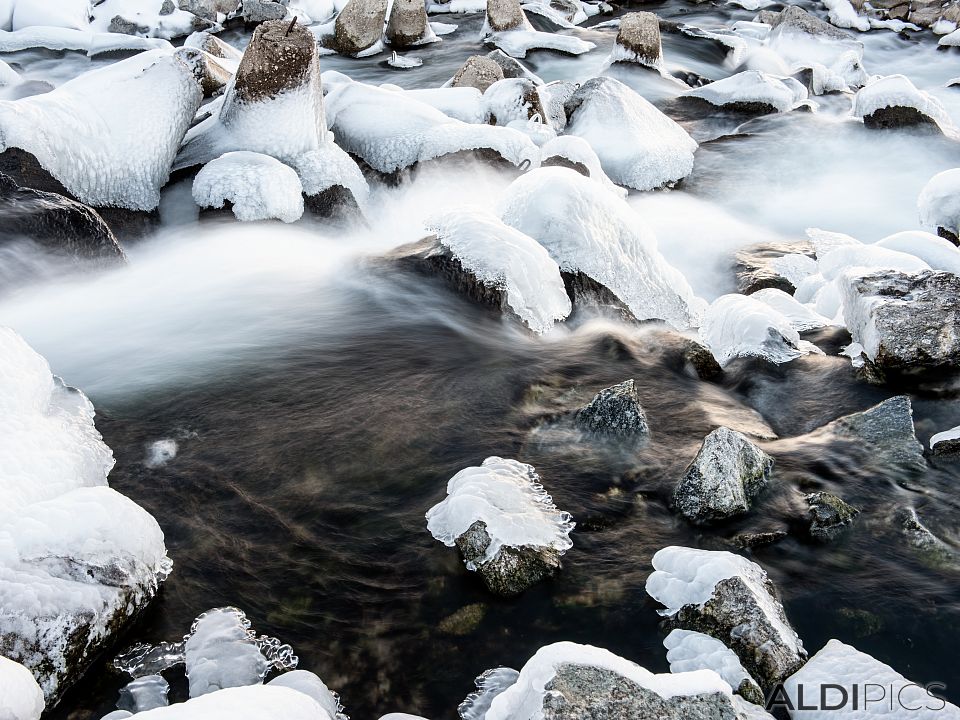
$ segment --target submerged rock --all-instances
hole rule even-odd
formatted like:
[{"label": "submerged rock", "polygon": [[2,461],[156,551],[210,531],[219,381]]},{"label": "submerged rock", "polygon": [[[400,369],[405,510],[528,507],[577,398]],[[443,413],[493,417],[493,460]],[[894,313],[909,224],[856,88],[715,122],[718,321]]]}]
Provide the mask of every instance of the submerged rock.
[{"label": "submerged rock", "polygon": [[915,437],[911,402],[909,396],[896,396],[864,411],[841,417],[813,433],[825,433],[854,442],[876,459],[881,459],[887,463],[894,463],[906,469],[921,469],[926,467],[923,455],[923,447]]},{"label": "submerged rock", "polygon": [[387,41],[392,47],[400,49],[420,45],[435,38],[434,34],[429,25],[424,0],[393,0],[392,8],[390,14],[385,33]]},{"label": "submerged rock", "polygon": [[611,59],[617,62],[632,62],[646,66],[656,68],[663,64],[659,20],[655,14],[650,12],[631,12],[622,16]]},{"label": "submerged rock", "polygon": [[956,555],[952,548],[945,542],[934,534],[920,519],[915,508],[909,507],[899,508],[895,515],[895,520],[899,526],[901,533],[910,545],[936,564],[953,561]]},{"label": "submerged rock", "polygon": [[796,291],[796,287],[803,278],[818,271],[813,246],[807,242],[786,243],[770,242],[751,245],[739,249],[734,256],[734,270],[739,294],[749,295],[759,290],[769,288],[778,289],[792,295]]},{"label": "submerged rock", "polygon": [[725,427],[719,427],[706,437],[697,455],[674,490],[672,501],[674,508],[692,522],[700,523],[724,519],[749,511],[752,501],[768,484],[774,463],[773,459],[742,434]]},{"label": "submerged rock", "polygon": [[637,394],[634,380],[631,379],[600,391],[589,404],[577,411],[574,418],[575,424],[582,429],[601,435],[624,438],[643,436],[649,434],[649,428],[644,410],[641,405]]},{"label": "submerged rock", "polygon": [[372,48],[381,41],[387,10],[387,0],[349,0],[335,20],[334,47],[341,54],[354,56]]},{"label": "submerged rock", "polygon": [[810,535],[819,540],[832,540],[844,531],[861,511],[857,508],[850,505],[837,496],[826,492],[809,493],[805,498],[810,510]]},{"label": "submerged rock", "polygon": [[454,76],[450,83],[451,87],[472,87],[484,92],[497,81],[504,79],[504,74],[500,65],[488,56],[475,55],[468,58]]}]

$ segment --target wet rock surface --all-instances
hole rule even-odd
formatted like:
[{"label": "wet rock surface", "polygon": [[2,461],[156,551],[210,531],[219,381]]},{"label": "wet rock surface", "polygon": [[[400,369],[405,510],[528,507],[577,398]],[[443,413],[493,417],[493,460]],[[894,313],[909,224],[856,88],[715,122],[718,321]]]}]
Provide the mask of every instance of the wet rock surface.
[{"label": "wet rock surface", "polygon": [[831,540],[839,536],[845,529],[851,525],[856,517],[860,513],[859,509],[850,505],[837,496],[826,492],[816,492],[806,495],[805,500],[810,510],[810,535],[819,540]]},{"label": "wet rock surface", "polygon": [[491,541],[484,522],[477,521],[465,532],[456,539],[456,545],[466,563],[474,563],[488,590],[497,595],[510,596],[520,594],[538,582],[553,575],[561,567],[560,553],[549,547],[523,546],[519,547],[503,546],[493,558],[486,562],[478,562],[484,557]]},{"label": "wet rock surface", "polygon": [[267,21],[258,26],[240,62],[237,72],[235,86],[235,101],[246,102],[256,102],[275,97],[282,92],[300,87],[315,73],[316,53],[316,41],[312,33],[301,25],[277,21]]},{"label": "wet rock surface", "polygon": [[645,413],[640,403],[633,380],[628,380],[599,392],[590,403],[576,412],[574,419],[576,425],[586,431],[610,437],[635,438],[650,433]]}]

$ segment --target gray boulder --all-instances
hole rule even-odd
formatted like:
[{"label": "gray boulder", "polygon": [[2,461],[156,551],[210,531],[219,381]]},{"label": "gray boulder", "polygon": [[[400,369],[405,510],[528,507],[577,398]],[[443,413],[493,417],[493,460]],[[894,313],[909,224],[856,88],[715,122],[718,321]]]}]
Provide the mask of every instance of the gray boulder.
[{"label": "gray boulder", "polygon": [[450,83],[451,87],[472,87],[478,89],[481,93],[486,91],[492,84],[504,78],[504,73],[500,65],[488,56],[475,55],[468,58],[454,76]]},{"label": "gray boulder", "polygon": [[508,31],[522,28],[528,25],[528,21],[521,7],[519,0],[487,0],[486,15],[486,21],[490,29],[496,32]]},{"label": "gray boulder", "polygon": [[621,62],[634,62],[651,67],[656,67],[662,63],[662,55],[661,36],[658,17],[652,12],[631,12],[622,16],[618,33],[616,39],[616,45],[620,52],[615,54],[616,59]]},{"label": "gray boulder", "polygon": [[630,379],[599,392],[590,403],[576,412],[574,421],[577,426],[587,431],[601,435],[623,438],[633,438],[647,435],[649,431],[646,416],[637,395],[634,379]]},{"label": "gray boulder", "polygon": [[674,508],[691,522],[700,523],[724,519],[748,512],[753,499],[767,486],[774,464],[773,458],[751,442],[745,435],[725,427],[719,427],[706,437],[697,455],[674,490],[672,501]]},{"label": "gray boulder", "polygon": [[429,26],[424,0],[394,0],[387,25],[386,32],[386,40],[392,47],[402,49],[420,44],[426,39],[432,36],[432,32]]},{"label": "gray boulder", "polygon": [[837,496],[826,492],[816,492],[806,495],[805,500],[809,506],[810,526],[810,535],[816,539],[825,541],[833,539],[842,533],[848,526],[852,524],[856,516],[860,513],[859,509],[847,503]]},{"label": "gray boulder", "polygon": [[737,251],[734,257],[734,269],[738,293],[748,295],[762,289],[771,288],[778,289],[790,294],[794,294],[801,272],[816,272],[815,253],[812,245],[807,242],[784,243],[774,242],[766,242],[747,246]]},{"label": "gray boulder", "polygon": [[502,546],[497,554],[490,560],[484,563],[479,562],[485,555],[491,541],[484,522],[476,521],[454,541],[466,563],[475,565],[485,584],[490,591],[498,595],[511,596],[519,594],[546,577],[552,576],[561,567],[560,552],[550,547],[520,546],[522,547]]},{"label": "gray boulder", "polygon": [[850,35],[827,22],[815,16],[798,6],[789,5],[781,11],[776,19],[772,24],[775,30],[782,32],[792,32],[845,41],[854,41]]},{"label": "gray boulder", "polygon": [[247,25],[252,25],[274,20],[283,20],[286,16],[287,12],[286,3],[272,0],[243,0],[241,9],[241,13],[244,21]]},{"label": "gray boulder", "polygon": [[350,0],[336,18],[333,43],[337,52],[346,55],[356,55],[374,46],[382,38],[387,9],[387,0]]},{"label": "gray boulder", "polygon": [[911,507],[905,507],[899,509],[895,514],[895,521],[898,525],[901,533],[908,543],[932,562],[939,563],[951,562],[956,559],[956,555],[950,546],[934,534],[920,519],[915,509]]},{"label": "gray boulder", "polygon": [[237,11],[240,0],[179,0],[179,9],[187,11],[201,18],[215,22],[218,20],[218,14],[229,15]]},{"label": "gray boulder", "polygon": [[495,49],[487,54],[487,57],[497,63],[500,67],[505,78],[525,78],[530,80],[539,85],[544,81],[540,78],[519,61],[511,57],[499,49]]},{"label": "gray boulder", "polygon": [[148,26],[141,25],[120,15],[117,15],[112,18],[108,28],[108,32],[113,33],[131,35],[146,35],[150,29]]},{"label": "gray boulder", "polygon": [[912,406],[909,396],[896,396],[866,410],[839,418],[812,434],[827,433],[854,443],[876,460],[888,465],[894,464],[904,469],[923,469],[926,465],[923,456],[923,447],[916,438],[912,416]]}]

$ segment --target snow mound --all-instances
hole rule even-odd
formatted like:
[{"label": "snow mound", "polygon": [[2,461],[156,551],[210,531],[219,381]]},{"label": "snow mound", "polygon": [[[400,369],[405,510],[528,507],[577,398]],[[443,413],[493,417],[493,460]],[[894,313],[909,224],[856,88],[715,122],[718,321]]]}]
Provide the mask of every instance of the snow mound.
[{"label": "snow mound", "polygon": [[955,235],[960,235],[960,168],[954,168],[935,175],[923,188],[918,198],[918,206],[921,224],[931,228],[943,228],[951,232]]},{"label": "snow mound", "polygon": [[[872,686],[872,697],[876,696],[878,687],[885,689],[886,702],[873,702],[867,710],[862,706],[855,710],[851,702],[845,703],[841,709],[811,709],[791,712],[792,717],[807,720],[830,720],[836,718],[868,717],[911,718],[918,720],[943,720],[960,718],[960,707],[931,697],[924,686],[911,682],[891,667],[849,645],[833,638],[796,673],[786,680],[784,687],[794,707],[798,707],[800,685],[805,686],[806,698],[810,698],[810,688],[843,686],[852,695],[855,685],[859,698],[867,698]],[[826,697],[828,703],[835,704],[841,701],[840,691],[828,689]],[[813,703],[815,708],[819,707],[819,703]],[[891,703],[890,698],[898,698]]]},{"label": "snow mound", "polygon": [[558,510],[540,483],[539,477],[532,466],[512,460],[489,456],[481,465],[462,470],[449,480],[447,487],[447,498],[430,509],[426,515],[428,528],[433,537],[449,547],[477,521],[484,522],[491,541],[480,564],[488,562],[496,556],[502,547],[550,547],[562,554],[572,546],[569,535],[574,526],[569,514]]},{"label": "snow mound", "polygon": [[711,304],[705,313],[700,330],[701,339],[708,345],[720,365],[724,366],[737,357],[757,357],[776,364],[782,364],[811,353],[823,354],[816,346],[801,339],[791,320],[773,306],[751,296],[729,294],[720,297]]},{"label": "snow mound", "polygon": [[[0,16],[4,20],[3,29],[15,31],[31,27],[45,27],[83,30],[88,27],[91,11],[91,0],[58,0],[54,2],[36,2],[36,0],[7,0],[3,4],[5,8],[0,9]],[[9,19],[2,17],[9,15]]]},{"label": "snow mound", "polygon": [[719,107],[732,104],[754,104],[770,106],[779,112],[787,112],[807,100],[808,93],[805,87],[792,77],[780,78],[755,70],[748,70],[688,91],[685,95],[699,98]]},{"label": "snow mound", "polygon": [[742,665],[736,654],[721,641],[703,633],[679,629],[674,629],[665,638],[663,644],[667,651],[667,659],[670,664],[671,673],[680,673],[699,670],[712,670],[734,689],[738,689],[744,680],[754,681]]},{"label": "snow mound", "polygon": [[234,215],[241,221],[251,221],[277,219],[290,223],[300,219],[304,209],[302,184],[296,172],[271,156],[245,151],[227,153],[207,163],[196,176],[193,183],[193,198],[200,207],[222,208],[227,200],[231,202]]},{"label": "snow mound", "polygon": [[949,241],[934,234],[921,231],[904,231],[887,237],[877,242],[875,246],[897,251],[911,255],[925,262],[931,269],[947,271],[960,276],[960,249]]},{"label": "snow mound", "polygon": [[195,62],[186,51],[152,50],[92,71],[67,82],[51,92],[14,101],[0,102],[0,149],[15,147],[31,152],[48,172],[79,200],[93,206],[111,206],[147,211],[158,207],[161,187],[166,183],[179,145],[202,100],[202,92],[195,75]]},{"label": "snow mound", "polygon": [[862,119],[884,108],[897,107],[914,108],[924,115],[934,120],[943,129],[953,127],[949,115],[938,100],[924,91],[918,90],[906,76],[897,74],[876,79],[858,91],[854,99],[853,110],[854,116]]},{"label": "snow mound", "polygon": [[102,53],[118,51],[134,51],[160,49],[173,50],[173,46],[166,40],[111,33],[100,33],[76,29],[32,26],[12,32],[0,30],[0,52],[4,53],[39,48],[57,51],[64,50],[86,51],[91,56]]},{"label": "snow mound", "polygon": [[481,36],[481,41],[496,46],[512,58],[525,58],[528,52],[532,50],[552,50],[572,55],[581,55],[597,47],[593,42],[583,40],[574,36],[538,31],[532,29],[519,29],[496,32],[485,26]]},{"label": "snow mound", "polygon": [[93,19],[89,26],[97,32],[111,32],[114,18],[119,18],[136,27],[136,35],[155,38],[171,39],[186,36],[199,29],[210,24],[191,13],[175,7],[171,13],[161,14],[162,3],[155,0],[101,0],[93,9]]},{"label": "snow mound", "polygon": [[514,181],[505,191],[500,201],[499,212],[505,223],[540,242],[565,272],[581,272],[605,286],[624,302],[639,320],[663,320],[680,329],[698,325],[704,302],[696,297],[683,275],[666,261],[657,248],[656,239],[643,221],[623,199],[603,189],[599,183],[567,168],[547,167],[530,172]]},{"label": "snow mound", "polygon": [[548,691],[546,687],[554,678],[562,665],[573,665],[595,667],[616,673],[666,699],[679,696],[720,693],[729,697],[732,689],[716,673],[707,670],[678,674],[654,674],[634,663],[601,648],[569,642],[558,642],[541,648],[526,662],[514,684],[494,698],[484,720],[538,720],[543,717],[543,702]]},{"label": "snow mound", "polygon": [[580,137],[569,135],[561,135],[546,142],[540,148],[543,163],[552,158],[562,158],[576,164],[582,165],[588,170],[590,178],[620,197],[626,197],[629,191],[618,186],[605,174],[599,158],[587,141]]},{"label": "snow mound", "polygon": [[272,720],[279,718],[286,720],[336,720],[312,697],[293,688],[271,684],[229,688],[193,698],[185,702],[138,713],[131,716],[142,720]]},{"label": "snow mound", "polygon": [[550,329],[555,321],[564,319],[570,313],[571,307],[558,266],[543,247],[533,239],[501,222],[497,217],[481,210],[459,209],[446,212],[430,220],[426,225],[461,263],[481,281],[505,289],[507,302],[517,316],[534,332],[543,333]]},{"label": "snow mound", "polygon": [[514,165],[539,164],[539,150],[525,134],[511,128],[470,124],[451,118],[435,108],[404,93],[392,91],[356,82],[340,82],[330,89],[325,99],[328,126],[335,132],[341,147],[362,158],[368,165],[382,173],[390,173],[423,161],[466,150],[492,149]]},{"label": "snow mound", "polygon": [[692,171],[697,143],[676,123],[638,94],[622,83],[611,78],[596,78],[584,84],[573,96],[570,103],[579,103],[573,113],[566,130],[567,134],[581,137],[589,143],[599,158],[606,173],[615,183],[639,190],[651,190],[680,180]]},{"label": "snow mound", "polygon": [[243,614],[231,608],[216,608],[203,614],[195,621],[190,637],[185,641],[184,656],[191,697],[198,697],[226,688],[260,684],[271,667],[249,634],[250,623]]},{"label": "snow mound", "polygon": [[30,671],[22,665],[5,657],[0,656],[0,713],[0,717],[4,720],[39,720],[45,706],[43,693]]}]

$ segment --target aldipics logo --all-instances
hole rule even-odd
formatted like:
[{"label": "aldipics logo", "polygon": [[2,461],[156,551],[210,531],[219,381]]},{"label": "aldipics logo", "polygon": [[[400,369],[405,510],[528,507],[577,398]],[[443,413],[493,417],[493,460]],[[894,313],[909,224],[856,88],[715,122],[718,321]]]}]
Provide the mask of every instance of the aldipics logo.
[{"label": "aldipics logo", "polygon": [[[868,683],[849,685],[830,683],[808,684],[799,683],[791,685],[789,689],[781,684],[775,686],[766,703],[768,713],[778,710],[795,711],[868,711],[872,709],[887,712],[943,711],[949,703],[936,693],[946,690],[946,685],[937,681],[924,685],[912,684],[890,684]],[[898,713],[897,717],[910,717]]]}]

